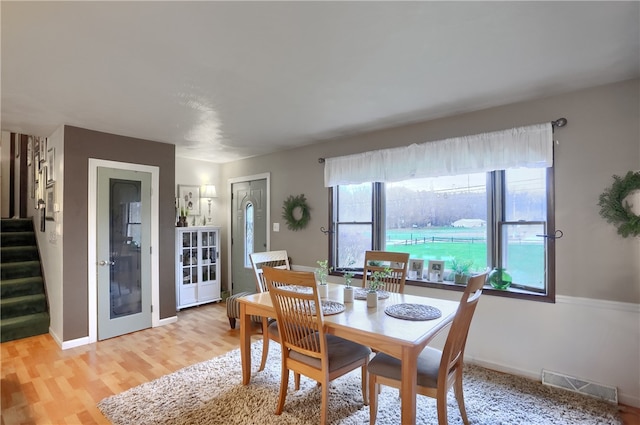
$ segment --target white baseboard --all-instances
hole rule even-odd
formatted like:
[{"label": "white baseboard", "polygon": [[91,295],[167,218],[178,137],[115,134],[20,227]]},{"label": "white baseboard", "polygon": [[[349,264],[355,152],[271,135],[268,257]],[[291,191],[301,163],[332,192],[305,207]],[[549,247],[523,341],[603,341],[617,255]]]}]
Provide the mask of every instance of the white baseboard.
[{"label": "white baseboard", "polygon": [[81,346],[91,343],[89,337],[82,337],[84,338],[80,338],[68,341],[64,341],[61,346],[62,350],[64,350]]},{"label": "white baseboard", "polygon": [[177,322],[178,319],[177,314],[176,316],[172,316],[167,318],[161,319],[156,323],[158,324],[154,324],[153,327],[157,327],[166,325]]},{"label": "white baseboard", "polygon": [[49,333],[60,348],[64,350],[88,344],[90,344],[89,337],[84,337],[68,341],[62,341],[57,334],[53,331],[51,327],[49,329]]},{"label": "white baseboard", "polygon": [[[496,363],[494,362],[465,355],[465,363],[472,364],[503,373],[522,377],[534,380],[537,382],[542,383],[542,371],[537,371],[515,368]],[[640,408],[640,398],[634,396],[618,392],[618,403],[639,408]]]},{"label": "white baseboard", "polygon": [[493,362],[465,355],[464,360],[465,363],[472,364],[488,369],[504,373],[523,377],[541,382],[541,377],[540,373],[534,371],[514,368]]},{"label": "white baseboard", "polygon": [[[68,341],[61,341],[60,339],[50,328],[49,332],[58,345],[64,350],[90,344],[91,342],[88,336]],[[177,316],[174,316],[163,319],[160,319],[157,324],[154,324],[153,327],[162,326],[177,322]]]},{"label": "white baseboard", "polygon": [[58,336],[53,330],[50,326],[49,329],[49,333],[52,337],[59,347],[62,347],[62,341]]}]

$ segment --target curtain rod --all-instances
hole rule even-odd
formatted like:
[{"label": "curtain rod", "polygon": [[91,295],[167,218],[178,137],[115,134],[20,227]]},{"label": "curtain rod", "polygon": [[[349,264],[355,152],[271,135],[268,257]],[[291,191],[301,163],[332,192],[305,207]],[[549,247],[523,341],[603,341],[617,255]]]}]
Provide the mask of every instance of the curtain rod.
[{"label": "curtain rod", "polygon": [[[558,119],[551,121],[552,127],[556,128],[561,128],[567,125],[568,121],[566,118],[563,117]],[[318,159],[318,163],[323,163],[325,162],[325,158],[321,157],[319,158]]]}]

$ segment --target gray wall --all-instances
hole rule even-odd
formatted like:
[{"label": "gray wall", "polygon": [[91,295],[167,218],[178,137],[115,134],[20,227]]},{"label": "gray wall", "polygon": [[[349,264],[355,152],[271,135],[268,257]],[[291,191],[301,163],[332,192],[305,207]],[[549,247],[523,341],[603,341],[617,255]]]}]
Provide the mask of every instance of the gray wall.
[{"label": "gray wall", "polygon": [[[328,238],[318,229],[328,226],[328,190],[323,185],[323,166],[316,161],[320,157],[330,157],[504,129],[549,121],[562,117],[568,118],[568,125],[556,131],[555,173],[556,228],[564,231],[564,237],[556,243],[556,291],[558,295],[636,303],[640,301],[640,238],[621,238],[614,227],[599,217],[598,195],[613,182],[612,174],[624,175],[629,170],[640,170],[640,79],[628,81],[538,100],[519,103],[352,137],[347,137],[277,153],[224,164],[221,170],[221,183],[233,178],[267,172],[271,172],[271,222],[281,222],[282,202],[290,195],[305,194],[312,209],[312,218],[308,228],[294,233],[281,224],[280,233],[271,232],[271,249],[288,249],[294,264],[314,266],[316,261],[328,257]],[[220,207],[228,211],[228,185],[221,184],[219,193],[225,204]],[[227,252],[223,252],[225,265]]]},{"label": "gray wall", "polygon": [[159,179],[159,277],[160,319],[175,316],[176,309],[174,269],[175,247],[174,199],[175,195],[175,146],[173,145],[88,130],[65,125],[64,132],[64,199],[65,211],[64,220],[65,224],[63,256],[63,336],[66,341],[88,336],[88,290],[87,279],[88,269],[87,246],[88,234],[87,207],[89,158],[117,161],[155,166],[160,168]]}]

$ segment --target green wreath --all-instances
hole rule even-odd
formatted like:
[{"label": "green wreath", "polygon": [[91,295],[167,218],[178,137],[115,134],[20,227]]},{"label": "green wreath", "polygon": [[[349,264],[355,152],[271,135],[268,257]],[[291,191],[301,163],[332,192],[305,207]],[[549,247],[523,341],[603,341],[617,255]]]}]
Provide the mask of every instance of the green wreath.
[{"label": "green wreath", "polygon": [[613,176],[614,181],[613,185],[600,195],[598,204],[601,208],[600,215],[609,222],[617,226],[617,232],[624,237],[640,235],[640,216],[633,213],[630,203],[623,201],[629,194],[636,190],[640,190],[640,172],[635,172],[629,171],[624,178],[616,175]]},{"label": "green wreath", "polygon": [[[297,196],[291,195],[284,201],[282,217],[286,220],[287,226],[290,230],[297,231],[306,227],[310,219],[310,208],[308,205],[304,194]],[[295,213],[298,208],[301,214],[300,218],[295,218]]]}]

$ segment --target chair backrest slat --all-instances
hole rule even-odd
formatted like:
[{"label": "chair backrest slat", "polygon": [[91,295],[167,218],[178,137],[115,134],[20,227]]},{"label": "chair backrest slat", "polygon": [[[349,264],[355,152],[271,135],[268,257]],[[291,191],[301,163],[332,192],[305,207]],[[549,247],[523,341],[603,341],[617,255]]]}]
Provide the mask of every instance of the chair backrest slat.
[{"label": "chair backrest slat", "polygon": [[441,363],[439,379],[447,379],[445,378],[456,370],[462,363],[464,351],[470,326],[474,313],[485,283],[487,274],[483,273],[470,278],[463,294],[444,346]]},{"label": "chair backrest slat", "polygon": [[290,265],[288,255],[286,250],[280,250],[278,251],[274,251],[258,252],[250,254],[250,259],[256,280],[256,290],[261,293],[267,291],[268,289],[263,276],[262,267],[269,267],[290,270]]},{"label": "chair backrest slat", "polygon": [[265,267],[262,270],[275,310],[282,346],[309,356],[322,359],[326,352],[326,340],[323,325],[323,316],[314,273],[294,271]]},{"label": "chair backrest slat", "polygon": [[391,275],[381,280],[385,283],[383,289],[390,292],[403,293],[405,284],[409,257],[409,253],[381,251],[367,251],[365,254],[365,261],[363,271],[363,287],[368,287],[369,282],[372,278],[373,273],[377,271],[383,271],[387,268],[391,269]]}]

